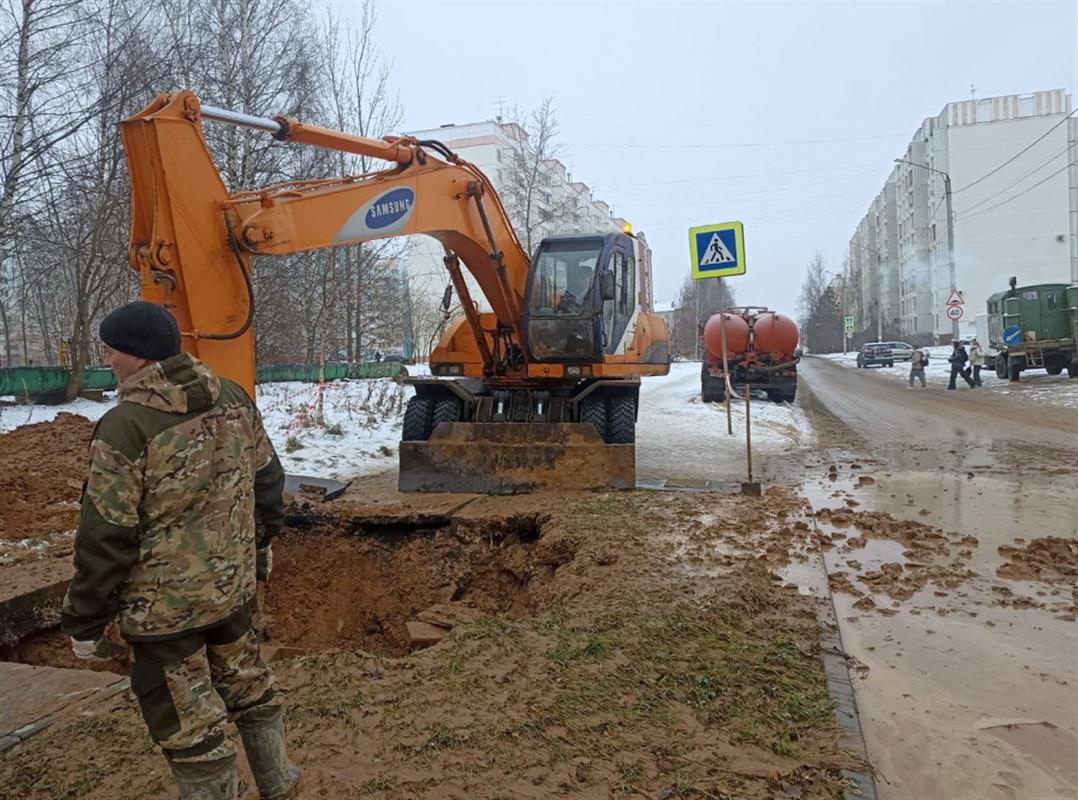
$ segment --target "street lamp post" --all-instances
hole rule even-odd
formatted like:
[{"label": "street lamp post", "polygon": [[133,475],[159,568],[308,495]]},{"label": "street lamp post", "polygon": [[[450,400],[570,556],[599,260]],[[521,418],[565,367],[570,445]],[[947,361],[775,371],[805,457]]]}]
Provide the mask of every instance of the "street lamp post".
[{"label": "street lamp post", "polygon": [[[949,275],[951,296],[957,291],[953,222],[951,180],[948,173],[927,165],[903,159],[893,159],[897,163],[902,163],[928,170],[942,175],[944,179],[948,242]],[[957,319],[952,319],[952,341],[957,341],[959,336]]]}]

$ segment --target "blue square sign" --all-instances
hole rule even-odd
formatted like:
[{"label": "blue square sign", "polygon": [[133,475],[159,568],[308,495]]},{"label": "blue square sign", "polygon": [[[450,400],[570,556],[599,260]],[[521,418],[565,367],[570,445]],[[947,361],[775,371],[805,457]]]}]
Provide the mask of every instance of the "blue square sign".
[{"label": "blue square sign", "polygon": [[690,228],[690,245],[693,277],[698,279],[730,276],[744,274],[746,270],[744,254],[743,226],[739,221],[714,225],[701,226]]}]

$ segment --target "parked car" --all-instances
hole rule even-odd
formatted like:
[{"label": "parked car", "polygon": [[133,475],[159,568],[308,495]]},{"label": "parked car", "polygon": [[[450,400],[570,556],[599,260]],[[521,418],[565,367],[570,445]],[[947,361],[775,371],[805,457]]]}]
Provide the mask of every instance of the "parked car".
[{"label": "parked car", "polygon": [[878,342],[863,344],[857,356],[857,367],[862,369],[874,365],[879,366],[892,367],[894,363],[894,356],[890,344],[886,342]]},{"label": "parked car", "polygon": [[906,342],[896,341],[883,343],[890,345],[893,355],[895,361],[911,361],[914,347]]},{"label": "parked car", "polygon": [[384,354],[381,360],[391,362],[396,362],[407,365],[412,363],[411,359],[399,353]]}]

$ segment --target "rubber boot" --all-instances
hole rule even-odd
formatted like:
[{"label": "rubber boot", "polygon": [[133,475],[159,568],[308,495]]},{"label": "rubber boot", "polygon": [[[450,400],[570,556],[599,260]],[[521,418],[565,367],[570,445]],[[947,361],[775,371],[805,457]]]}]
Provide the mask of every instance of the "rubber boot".
[{"label": "rubber boot", "polygon": [[252,772],[262,800],[287,800],[294,797],[300,774],[299,769],[287,758],[283,729],[283,716],[280,706],[258,706],[238,716],[235,720]]},{"label": "rubber boot", "polygon": [[178,788],[181,800],[236,800],[238,791],[238,776],[234,754],[225,758],[203,762],[186,762],[170,761],[169,763]]}]

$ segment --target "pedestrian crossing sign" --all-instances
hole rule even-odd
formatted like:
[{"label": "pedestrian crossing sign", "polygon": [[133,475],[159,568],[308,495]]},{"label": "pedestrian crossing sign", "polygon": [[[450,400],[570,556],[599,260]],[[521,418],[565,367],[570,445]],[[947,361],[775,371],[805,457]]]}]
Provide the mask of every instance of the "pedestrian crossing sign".
[{"label": "pedestrian crossing sign", "polygon": [[693,278],[698,279],[735,276],[745,274],[746,270],[744,247],[744,236],[742,222],[731,222],[693,227],[689,229],[689,240]]}]

